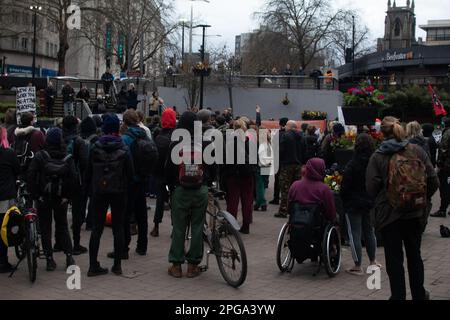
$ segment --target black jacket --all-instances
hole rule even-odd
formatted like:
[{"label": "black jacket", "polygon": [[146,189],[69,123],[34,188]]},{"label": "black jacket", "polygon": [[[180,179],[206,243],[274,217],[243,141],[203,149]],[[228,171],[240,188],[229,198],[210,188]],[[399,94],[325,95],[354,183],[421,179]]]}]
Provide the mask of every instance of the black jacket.
[{"label": "black jacket", "polygon": [[128,93],[128,97],[127,104],[128,108],[132,108],[136,109],[138,104],[138,96],[136,91],[134,90],[129,90]]},{"label": "black jacket", "polygon": [[318,157],[320,153],[320,144],[318,140],[318,137],[314,135],[307,135],[303,137],[303,155],[302,164],[306,164],[310,159]]},{"label": "black jacket", "polygon": [[128,155],[124,167],[125,172],[123,176],[127,178],[122,180],[122,187],[126,195],[126,190],[128,190],[133,180],[134,172],[133,163],[128,147],[125,145],[120,137],[105,135],[100,137],[96,143],[92,147],[89,153],[89,159],[84,181],[88,189],[87,192],[92,195],[97,192],[94,187],[93,174],[94,176],[94,167],[93,165],[97,156],[96,149],[102,149],[110,154],[120,149],[124,150]]},{"label": "black jacket", "polygon": [[430,137],[428,137],[428,142],[430,154],[431,161],[434,167],[436,167],[437,163],[437,157],[438,145],[434,137],[432,136]]},{"label": "black jacket", "polygon": [[16,183],[18,176],[20,172],[20,167],[19,162],[13,150],[0,147],[0,201],[10,200],[16,198]]},{"label": "black jacket", "polygon": [[68,148],[72,143],[73,149],[72,154],[75,164],[81,175],[85,173],[87,166],[88,162],[89,148],[88,144],[79,136],[73,132],[72,134],[68,133],[69,134],[65,134],[64,140]]},{"label": "black jacket", "polygon": [[302,142],[303,138],[299,132],[293,131],[286,131],[281,133],[280,134],[280,148],[279,152],[280,156],[280,163],[281,167],[291,165],[301,165],[303,156],[302,147]]},{"label": "black jacket", "polygon": [[74,100],[75,94],[74,89],[70,86],[64,86],[62,90],[63,100],[64,103],[69,102],[75,101]]},{"label": "black jacket", "polygon": [[84,91],[85,90],[80,90],[76,96],[78,99],[82,99],[86,101],[85,102],[89,103],[90,99],[90,94],[88,90]]},{"label": "black jacket", "polygon": [[348,164],[345,169],[342,182],[340,194],[346,209],[353,209],[357,211],[365,210],[369,211],[373,206],[374,202],[366,191],[366,174],[367,168],[370,158],[368,155],[361,155],[355,154],[352,160]]},{"label": "black jacket", "polygon": [[171,144],[171,137],[174,129],[162,129],[156,137],[155,141],[158,151],[159,156],[157,164],[155,168],[155,176],[161,179],[165,178],[164,175],[164,171],[166,163],[170,154],[169,152]]},{"label": "black jacket", "polygon": [[[224,177],[232,176],[245,177],[254,176],[255,173],[257,173],[259,168],[258,163],[257,150],[255,156],[252,160],[250,156],[257,149],[257,145],[253,142],[252,143],[248,137],[245,138],[245,144],[234,143],[234,145],[228,145],[228,142],[226,143],[224,156],[226,161],[227,154],[234,154],[234,164],[225,164],[222,168],[221,174],[223,178]],[[243,154],[245,155],[245,163],[238,162],[238,156]],[[231,148],[234,147],[234,152]],[[242,146],[245,148],[243,150]]]},{"label": "black jacket", "polygon": [[[44,150],[48,153],[52,159],[62,160],[67,156],[67,152],[65,148],[57,147],[46,145],[43,150],[37,153],[32,161],[28,170],[28,187],[33,199],[37,200],[43,195],[42,192],[44,188],[43,181],[43,175],[44,167],[47,161],[47,157],[44,154]],[[69,174],[63,183],[62,198],[71,199],[73,194],[77,190],[75,187],[77,182],[77,178],[75,164],[73,158],[68,159],[69,170]]]}]

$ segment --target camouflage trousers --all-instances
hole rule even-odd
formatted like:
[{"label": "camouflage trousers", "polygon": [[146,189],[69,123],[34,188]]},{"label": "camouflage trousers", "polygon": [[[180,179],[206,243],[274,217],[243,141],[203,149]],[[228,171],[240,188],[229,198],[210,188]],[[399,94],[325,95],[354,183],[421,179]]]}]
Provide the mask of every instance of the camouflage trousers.
[{"label": "camouflage trousers", "polygon": [[281,215],[288,215],[288,195],[290,188],[294,182],[300,179],[301,173],[301,165],[287,165],[289,166],[284,166],[280,168],[280,187],[281,195],[279,213]]}]

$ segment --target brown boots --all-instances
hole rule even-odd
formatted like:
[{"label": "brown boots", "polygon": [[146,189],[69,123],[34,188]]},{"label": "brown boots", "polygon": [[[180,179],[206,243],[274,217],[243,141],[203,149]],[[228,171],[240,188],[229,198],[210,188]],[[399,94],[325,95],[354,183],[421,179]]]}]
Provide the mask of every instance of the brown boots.
[{"label": "brown boots", "polygon": [[[174,264],[169,268],[168,273],[169,275],[176,278],[182,278],[183,275],[181,265],[177,264]],[[199,266],[191,264],[188,264],[188,268],[187,275],[186,273],[187,278],[194,278],[198,277],[201,273],[201,270]]]}]

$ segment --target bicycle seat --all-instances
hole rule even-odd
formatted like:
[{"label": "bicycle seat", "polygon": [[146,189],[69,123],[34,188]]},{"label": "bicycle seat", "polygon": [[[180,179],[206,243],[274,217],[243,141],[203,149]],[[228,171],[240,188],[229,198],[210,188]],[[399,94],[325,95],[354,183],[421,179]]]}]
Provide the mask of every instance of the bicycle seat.
[{"label": "bicycle seat", "polygon": [[222,198],[226,196],[226,192],[213,188],[210,188],[209,191],[213,196],[215,198]]}]

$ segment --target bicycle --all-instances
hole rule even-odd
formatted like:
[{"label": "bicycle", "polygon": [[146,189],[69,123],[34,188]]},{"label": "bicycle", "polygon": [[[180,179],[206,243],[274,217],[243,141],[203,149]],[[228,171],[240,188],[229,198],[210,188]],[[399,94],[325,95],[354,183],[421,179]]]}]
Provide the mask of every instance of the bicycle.
[{"label": "bicycle", "polygon": [[39,224],[37,213],[32,207],[32,203],[29,195],[26,189],[26,185],[23,181],[18,181],[17,184],[18,189],[16,203],[17,201],[17,206],[23,215],[23,223],[22,227],[24,231],[25,236],[21,244],[15,247],[15,252],[18,262],[9,276],[11,278],[17,270],[23,260],[27,259],[28,273],[29,279],[33,284],[37,278],[37,261],[41,256],[41,252],[39,244],[40,242],[40,237],[38,228]]},{"label": "bicycle", "polygon": [[[232,287],[237,288],[241,286],[245,281],[247,276],[247,258],[244,244],[239,233],[240,226],[236,219],[229,213],[222,210],[220,205],[219,200],[225,196],[225,192],[210,188],[209,191],[209,201],[207,211],[207,216],[210,220],[205,222],[203,233],[204,241],[208,246],[206,254],[206,265],[200,267],[201,272],[206,272],[209,268],[209,256],[213,254],[216,258],[220,272],[225,281]],[[190,235],[190,227],[188,226],[186,234],[186,246],[189,247]]]}]

